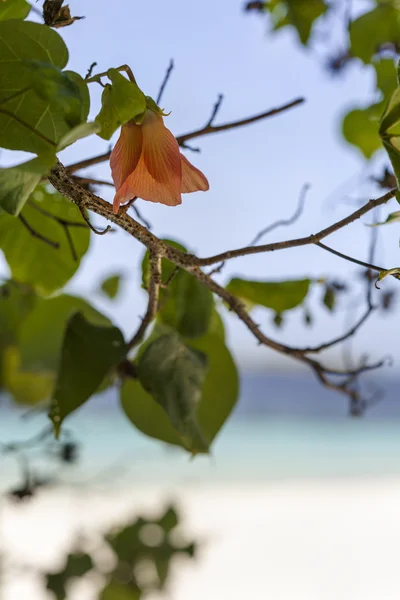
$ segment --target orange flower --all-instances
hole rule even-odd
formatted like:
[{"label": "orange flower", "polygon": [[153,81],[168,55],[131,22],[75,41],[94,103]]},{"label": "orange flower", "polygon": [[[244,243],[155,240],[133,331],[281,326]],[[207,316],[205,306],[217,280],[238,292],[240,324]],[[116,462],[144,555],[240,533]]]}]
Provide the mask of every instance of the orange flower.
[{"label": "orange flower", "polygon": [[132,120],[122,126],[120,136],[111,154],[110,163],[114,184],[117,191],[113,203],[113,212],[117,213],[121,204],[136,196],[145,200],[172,206],[182,204],[181,193],[188,193],[200,190],[205,191],[209,189],[208,181],[201,171],[195,168],[180,152],[177,141],[170,131],[165,127],[162,116],[147,108],[142,124],[138,125]]}]

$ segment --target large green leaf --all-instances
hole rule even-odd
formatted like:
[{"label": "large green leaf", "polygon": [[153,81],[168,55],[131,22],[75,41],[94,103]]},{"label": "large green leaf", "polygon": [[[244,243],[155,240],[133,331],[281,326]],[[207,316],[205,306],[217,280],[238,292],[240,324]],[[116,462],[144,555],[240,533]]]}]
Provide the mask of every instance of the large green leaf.
[{"label": "large green leaf", "polygon": [[170,283],[166,292],[165,302],[161,300],[161,308],[159,312],[159,318],[167,324],[173,326],[183,337],[198,337],[206,334],[209,328],[213,311],[214,301],[212,293],[200,282],[194,277],[185,271],[180,270],[176,276]]},{"label": "large green leaf", "polygon": [[56,158],[55,154],[46,154],[16,166],[8,168],[0,168],[0,208],[12,215],[18,215],[24,206],[28,198],[43,177],[56,162]]},{"label": "large green leaf", "polygon": [[171,333],[160,337],[150,343],[138,361],[137,370],[139,381],[143,387],[166,412],[173,426],[189,445],[198,445],[204,452],[207,448],[197,422],[196,416],[207,368],[206,356],[189,348],[177,334]]},{"label": "large green leaf", "polygon": [[57,380],[49,413],[49,417],[53,423],[56,436],[58,436],[62,422],[70,414],[87,401],[98,388],[110,370],[120,362],[125,355],[127,350],[122,334],[118,328],[100,326],[89,323],[81,313],[77,313],[68,321],[63,342]]},{"label": "large green leaf", "polygon": [[[206,441],[210,445],[230,414],[237,401],[238,393],[238,374],[232,357],[220,335],[211,333],[202,338],[190,341],[190,346],[204,353],[207,357],[207,372],[197,412],[197,420],[201,431]],[[137,380],[126,380],[121,389],[121,401],[123,409],[127,416],[136,427],[146,435],[170,444],[182,446],[194,454],[204,451],[200,447],[189,443],[179,435],[172,425],[166,413],[150,394],[146,392]]]},{"label": "large green leaf", "polygon": [[61,72],[68,60],[68,52],[65,44],[60,35],[49,27],[36,23],[17,20],[0,22],[0,145],[11,150],[23,150],[39,154],[56,148],[58,142],[73,126],[78,124],[84,112],[82,106],[84,92],[82,82],[77,83],[77,77]]},{"label": "large green leaf", "polygon": [[28,15],[31,9],[31,5],[25,0],[0,0],[0,21],[3,21],[13,19],[25,19]]},{"label": "large green leaf", "polygon": [[370,11],[363,14],[351,23],[350,31],[351,49],[352,54],[362,59],[364,63],[369,63],[381,45],[390,42],[397,43],[400,38],[400,9],[390,2],[386,2],[380,4]]},{"label": "large green leaf", "polygon": [[379,120],[384,108],[384,103],[380,102],[366,108],[351,110],[344,118],[342,126],[343,137],[351,144],[359,148],[363,154],[367,159],[371,158],[376,151],[382,148],[382,143],[379,134]]},{"label": "large green leaf", "polygon": [[100,112],[96,118],[96,122],[101,126],[101,130],[98,135],[104,139],[109,140],[114,132],[122,125],[128,121],[138,117],[144,113],[146,109],[146,99],[143,93],[136,84],[128,80],[115,69],[109,69],[108,76],[112,83],[106,85],[102,94],[102,107]]},{"label": "large green leaf", "polygon": [[[74,204],[57,193],[53,193],[41,185],[34,193],[20,215],[25,221],[25,225],[21,220],[4,213],[0,214],[0,248],[3,252],[12,272],[14,278],[22,282],[31,284],[42,293],[50,293],[62,287],[78,269],[81,259],[88,250],[90,238],[90,231],[83,220],[79,210]],[[32,236],[32,230],[54,244],[50,245],[38,237]],[[63,223],[74,223],[78,225],[63,225]]]},{"label": "large green leaf", "polygon": [[66,323],[74,313],[80,312],[92,323],[105,326],[110,325],[109,320],[91,306],[84,299],[68,295],[61,295],[50,299],[37,298],[33,309],[29,313],[21,325],[19,333],[19,346],[21,354],[21,364],[23,369],[36,371],[47,370],[56,370],[58,366],[64,332]]},{"label": "large green leaf", "polygon": [[233,278],[225,288],[231,293],[241,298],[251,305],[259,305],[273,310],[278,313],[295,308],[303,302],[307,295],[309,290],[310,280],[308,279],[268,282],[255,281]]}]

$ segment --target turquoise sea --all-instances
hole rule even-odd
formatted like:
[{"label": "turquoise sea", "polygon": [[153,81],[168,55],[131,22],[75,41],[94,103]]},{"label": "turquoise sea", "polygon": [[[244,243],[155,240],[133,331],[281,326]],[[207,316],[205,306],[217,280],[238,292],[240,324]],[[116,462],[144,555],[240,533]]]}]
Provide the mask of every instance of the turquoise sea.
[{"label": "turquoise sea", "polygon": [[[191,459],[183,452],[147,438],[134,429],[119,409],[116,390],[94,398],[65,423],[80,445],[80,459],[77,466],[57,471],[57,478],[71,484],[93,480],[113,485],[133,482],[191,484],[221,482],[260,482],[286,479],[400,475],[400,382],[394,379],[370,381],[368,393],[380,391],[383,398],[360,418],[349,417],[346,398],[323,388],[311,378],[280,374],[243,374],[240,400],[234,412],[213,446],[211,456]],[[5,443],[26,439],[40,431],[46,424],[46,417],[42,414],[24,415],[24,411],[12,409],[4,397],[0,410],[0,442]],[[2,486],[16,479],[15,457],[1,456],[0,481]],[[48,458],[34,450],[32,455],[42,471],[54,473],[54,468]]]}]

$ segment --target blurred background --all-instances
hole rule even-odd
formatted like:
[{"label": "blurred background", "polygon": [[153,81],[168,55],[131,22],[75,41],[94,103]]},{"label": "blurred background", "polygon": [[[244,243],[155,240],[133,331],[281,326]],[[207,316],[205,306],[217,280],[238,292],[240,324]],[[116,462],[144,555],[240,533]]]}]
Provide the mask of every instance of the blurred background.
[{"label": "blurred background", "polygon": [[[237,407],[216,441],[210,456],[191,459],[179,449],[171,449],[138,433],[118,409],[117,390],[96,397],[69,419],[66,435],[57,445],[43,431],[43,414],[16,407],[3,395],[0,407],[0,531],[1,597],[7,600],[56,598],[90,600],[98,597],[99,578],[88,568],[77,569],[62,588],[44,574],[61,572],[74,544],[96,555],[100,566],[110,560],[100,538],[114,526],[123,527],[140,515],[151,520],[173,507],[188,546],[168,563],[166,597],[176,600],[225,599],[324,600],[399,599],[400,579],[398,560],[400,532],[400,430],[398,320],[395,283],[384,280],[376,297],[379,309],[351,341],[327,354],[332,364],[347,365],[365,355],[374,361],[390,354],[390,365],[368,376],[363,384],[371,404],[360,418],[349,417],[348,400],[324,388],[302,366],[258,346],[245,327],[226,311],[223,315],[229,344],[241,374],[241,392]],[[352,107],[372,102],[376,96],[374,71],[357,59],[337,74],[331,64],[345,46],[344,19],[364,12],[373,2],[332,1],[330,18],[315,25],[311,44],[302,47],[293,26],[272,33],[268,16],[247,10],[241,0],[142,2],[127,1],[86,3],[71,0],[71,13],[87,17],[61,32],[70,50],[69,67],[84,75],[94,60],[99,72],[128,62],[145,94],[156,95],[171,57],[176,63],[161,103],[171,113],[166,123],[176,136],[201,126],[208,121],[219,93],[225,95],[215,123],[245,118],[304,96],[305,104],[254,125],[194,140],[202,152],[186,154],[209,178],[210,192],[185,197],[182,205],[173,209],[141,201],[139,208],[157,235],[182,242],[201,257],[248,244],[261,229],[294,213],[303,186],[309,183],[304,212],[290,228],[276,229],[265,242],[308,235],[336,221],[382,191],[373,178],[379,178],[388,160],[379,152],[369,162],[342,138],[342,118]],[[217,279],[223,283],[236,276],[258,279],[327,278],[351,286],[351,293],[338,294],[334,311],[327,306],[325,285],[315,286],[307,305],[290,311],[279,328],[271,312],[256,308],[255,315],[266,334],[292,345],[314,345],[344,332],[362,313],[365,303],[363,270],[312,246],[231,260]],[[144,311],[147,297],[140,287],[142,247],[122,232],[104,237],[95,236],[79,271],[67,287],[70,292],[87,297],[130,336]],[[334,248],[367,261],[371,230],[366,224],[383,220],[397,207],[395,203],[341,230],[328,240]],[[389,268],[397,266],[398,224],[378,233],[375,262]],[[107,151],[108,143],[89,137],[63,152],[65,165]],[[122,293],[113,301],[97,293],[99,282],[113,273],[122,273]],[[108,162],[85,170],[87,176],[110,180]],[[137,591],[121,591],[103,600],[130,600]],[[95,117],[100,105],[100,92],[94,88],[91,111]],[[2,164],[15,162],[15,152],[1,155]],[[143,584],[151,599],[161,598],[160,592]],[[113,191],[105,186],[100,195],[112,201]],[[1,277],[8,277],[6,262],[0,259]],[[153,538],[147,546],[158,547]]]}]

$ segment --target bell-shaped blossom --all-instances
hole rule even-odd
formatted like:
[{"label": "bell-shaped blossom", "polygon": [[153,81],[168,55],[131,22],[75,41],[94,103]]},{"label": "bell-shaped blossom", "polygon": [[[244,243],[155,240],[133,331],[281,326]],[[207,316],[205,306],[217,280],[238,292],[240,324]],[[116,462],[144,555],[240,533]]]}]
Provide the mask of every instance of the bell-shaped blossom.
[{"label": "bell-shaped blossom", "polygon": [[140,125],[131,120],[122,126],[120,136],[111,154],[110,163],[116,193],[113,204],[114,213],[118,212],[120,205],[136,197],[149,201],[174,206],[181,204],[181,194],[200,190],[205,191],[209,189],[208,181],[201,171],[194,167],[180,152],[177,141],[171,132],[165,127],[162,115],[148,108]]}]

